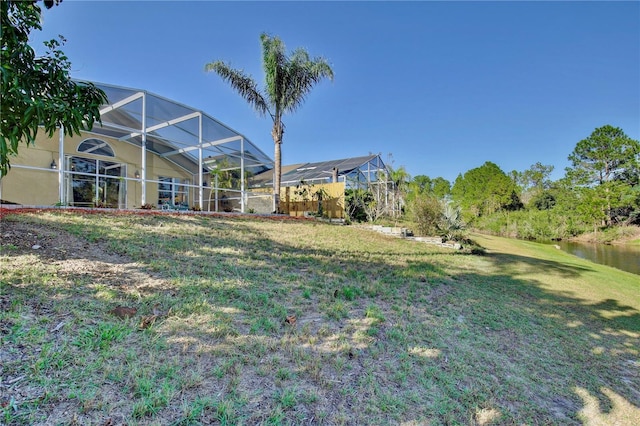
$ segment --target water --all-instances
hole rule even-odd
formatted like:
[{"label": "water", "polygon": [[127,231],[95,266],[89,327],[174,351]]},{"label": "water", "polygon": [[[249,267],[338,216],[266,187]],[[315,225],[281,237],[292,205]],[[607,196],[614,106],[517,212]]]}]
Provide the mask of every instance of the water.
[{"label": "water", "polygon": [[593,262],[610,266],[636,274],[640,274],[640,247],[636,246],[620,245],[612,245],[589,243],[581,243],[561,241],[553,243],[560,246],[562,250],[582,258]]}]

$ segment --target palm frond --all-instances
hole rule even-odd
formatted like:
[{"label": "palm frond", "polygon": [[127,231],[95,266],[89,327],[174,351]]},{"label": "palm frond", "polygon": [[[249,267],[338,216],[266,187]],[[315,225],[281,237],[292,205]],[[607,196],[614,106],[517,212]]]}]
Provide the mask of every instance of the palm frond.
[{"label": "palm frond", "polygon": [[223,80],[228,82],[260,115],[270,114],[269,105],[260,91],[255,81],[241,70],[234,69],[229,65],[221,61],[215,61],[205,65],[205,72],[216,72]]},{"label": "palm frond", "polygon": [[314,86],[322,80],[326,78],[333,81],[333,72],[327,61],[323,58],[318,58],[310,59],[308,53],[302,49],[298,49],[293,53],[286,69],[286,80],[283,91],[281,102],[284,111],[289,112],[293,112],[303,104],[308,94]]},{"label": "palm frond", "polygon": [[265,74],[265,92],[274,110],[276,117],[281,115],[279,108],[280,104],[279,100],[283,97],[282,89],[287,86],[283,82],[286,77],[284,71],[288,62],[286,54],[285,46],[281,39],[277,37],[273,37],[263,32],[260,37],[262,44],[263,62],[263,66]]}]

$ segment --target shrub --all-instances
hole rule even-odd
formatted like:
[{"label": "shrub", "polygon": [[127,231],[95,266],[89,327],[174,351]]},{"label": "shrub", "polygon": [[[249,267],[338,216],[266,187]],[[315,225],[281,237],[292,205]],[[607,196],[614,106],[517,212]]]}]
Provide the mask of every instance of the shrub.
[{"label": "shrub", "polygon": [[443,207],[440,201],[436,198],[430,195],[423,195],[414,199],[409,206],[412,219],[416,225],[417,233],[424,236],[429,235],[433,235],[438,233],[438,225],[440,222],[443,215]]},{"label": "shrub", "polygon": [[346,213],[351,221],[360,222],[366,222],[368,219],[365,206],[373,201],[373,197],[371,192],[360,189],[347,189],[345,192]]}]

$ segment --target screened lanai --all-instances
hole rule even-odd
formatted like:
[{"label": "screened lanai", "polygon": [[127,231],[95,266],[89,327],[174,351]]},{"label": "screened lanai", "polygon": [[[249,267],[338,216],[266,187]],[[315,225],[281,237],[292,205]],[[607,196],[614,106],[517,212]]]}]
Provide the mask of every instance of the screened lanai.
[{"label": "screened lanai", "polygon": [[[364,190],[373,195],[381,209],[385,209],[392,214],[399,210],[394,182],[389,177],[389,170],[379,155],[375,154],[364,156],[319,162],[288,165],[282,166],[282,196],[281,209],[295,215],[309,214],[309,210],[318,210],[318,200],[322,196],[323,213],[331,218],[338,217],[345,217],[347,208],[345,196],[350,189]],[[270,188],[273,184],[273,172],[269,171],[253,177],[249,181],[250,188]]]},{"label": "screened lanai", "polygon": [[[319,184],[333,182],[345,182],[345,189],[356,188],[368,189],[371,185],[388,181],[388,169],[379,155],[372,154],[365,156],[311,163],[296,164],[282,167],[282,177],[281,181],[283,187],[298,185],[302,183],[311,184]],[[251,187],[271,187],[273,183],[273,173],[264,173],[251,179],[250,183]]]},{"label": "screened lanai", "polygon": [[[181,182],[181,186],[186,186],[195,192],[193,203],[203,209],[210,209],[211,194],[218,194],[218,189],[226,194],[226,198],[236,198],[243,212],[248,198],[246,178],[273,168],[273,161],[255,145],[241,134],[201,111],[143,90],[98,83],[93,83],[107,94],[108,104],[101,106],[101,123],[96,123],[90,132],[140,147],[140,170],[136,171],[134,179],[142,185],[139,203],[143,205],[148,204],[146,186],[151,185],[162,185],[166,183],[153,178],[148,174],[147,155],[150,152],[190,173],[194,177],[189,183]],[[235,171],[239,181],[234,187],[218,188],[211,174],[214,171]],[[59,164],[64,164],[61,147]],[[60,199],[64,200],[65,194],[61,188]]]}]

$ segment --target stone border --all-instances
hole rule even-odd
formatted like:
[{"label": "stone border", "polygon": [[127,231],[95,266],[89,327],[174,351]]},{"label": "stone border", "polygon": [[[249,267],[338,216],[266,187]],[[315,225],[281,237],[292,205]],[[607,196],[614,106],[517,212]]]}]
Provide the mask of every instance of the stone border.
[{"label": "stone border", "polygon": [[364,227],[383,234],[415,241],[422,242],[429,244],[452,249],[459,250],[463,248],[461,244],[457,243],[447,243],[440,237],[420,237],[414,236],[413,232],[407,228],[397,227],[387,227],[379,225],[364,226]]}]

